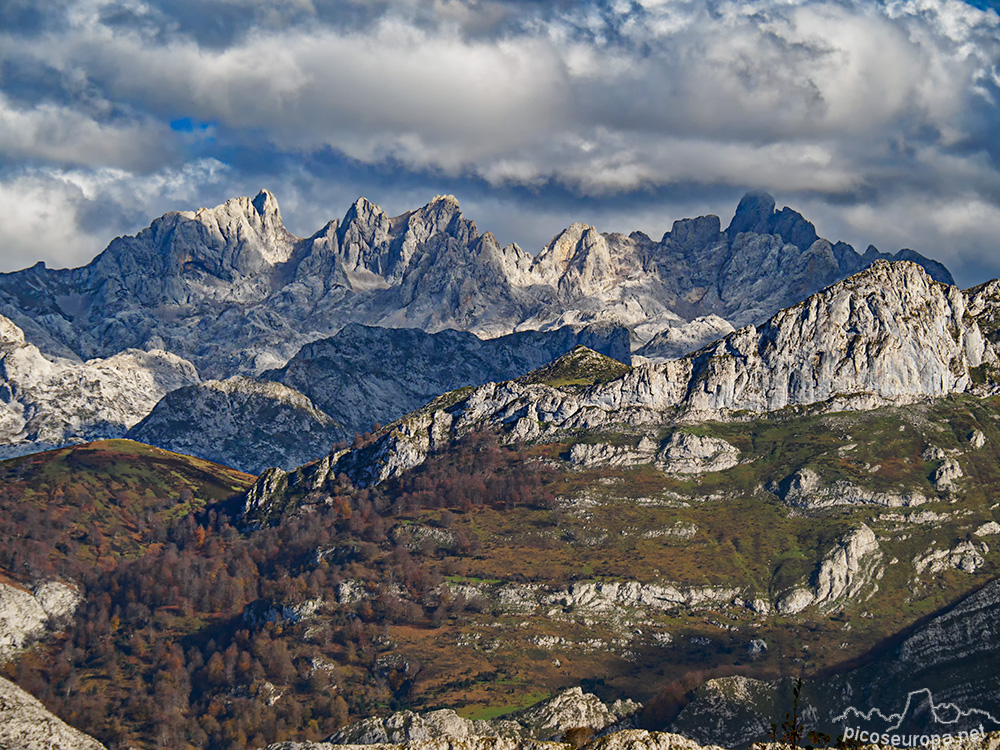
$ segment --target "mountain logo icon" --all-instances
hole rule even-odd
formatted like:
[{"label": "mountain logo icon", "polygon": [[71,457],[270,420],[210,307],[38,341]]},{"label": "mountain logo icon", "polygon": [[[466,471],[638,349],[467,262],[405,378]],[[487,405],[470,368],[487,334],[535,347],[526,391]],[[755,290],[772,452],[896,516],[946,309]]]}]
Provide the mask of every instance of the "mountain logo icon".
[{"label": "mountain logo icon", "polygon": [[843,725],[858,725],[863,723],[882,732],[892,732],[916,727],[948,731],[957,731],[982,725],[988,731],[1000,729],[1000,719],[989,711],[977,708],[963,708],[952,702],[936,702],[930,689],[925,688],[909,692],[902,710],[898,712],[885,713],[880,708],[875,707],[865,710],[850,706],[832,719],[835,723]]}]

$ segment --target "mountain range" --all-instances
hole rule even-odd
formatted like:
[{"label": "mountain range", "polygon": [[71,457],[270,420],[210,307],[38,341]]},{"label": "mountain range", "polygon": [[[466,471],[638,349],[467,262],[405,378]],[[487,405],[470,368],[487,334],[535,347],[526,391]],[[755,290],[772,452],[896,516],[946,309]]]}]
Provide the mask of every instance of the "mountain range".
[{"label": "mountain range", "polygon": [[265,191],[212,209],[168,214],[135,236],[119,238],[83,269],[51,270],[39,265],[0,278],[0,552],[1,746],[222,748],[369,745],[418,748],[698,748],[694,741],[737,748],[761,739],[793,698],[788,674],[803,674],[801,720],[829,732],[844,711],[895,710],[922,689],[937,703],[913,702],[916,727],[931,705],[1000,712],[992,662],[1000,529],[1000,280],[959,291],[944,266],[905,249],[892,256],[821,239],[807,219],[762,193],[746,194],[726,229],[715,215],[679,221],[659,240],[573,224],[534,256],[479,232],[448,195],[395,218],[363,199],[308,239],[285,231],[274,196]]},{"label": "mountain range", "polygon": [[[790,208],[774,211],[774,200],[766,194],[747,194],[725,232],[715,215],[679,221],[657,242],[642,234],[601,234],[593,227],[578,223],[561,232],[534,258],[514,244],[501,248],[491,233],[480,234],[452,196],[439,197],[423,207],[393,218],[365,199],[358,199],[341,221],[333,221],[309,238],[294,237],[284,227],[275,197],[264,190],[253,199],[238,198],[212,209],[167,214],[135,236],[117,238],[86,267],[54,271],[42,265],[0,276],[0,308],[44,353],[85,359],[108,356],[128,348],[168,350],[193,362],[204,377],[252,374],[283,365],[306,342],[333,334],[350,322],[431,332],[451,328],[490,337],[519,330],[540,330],[595,322],[628,325],[640,342],[704,316],[717,315],[735,326],[760,322],[786,306],[887,256],[870,247],[863,256],[845,244],[818,239],[812,224]],[[942,265],[904,249],[891,258],[919,261],[937,281],[952,282]]]},{"label": "mountain range", "polygon": [[[56,271],[41,265],[0,276],[0,308],[14,339],[37,350],[35,373],[62,367],[87,401],[110,389],[92,359],[120,357],[102,371],[132,378],[136,394],[110,415],[67,419],[58,404],[75,398],[11,369],[8,386],[24,393],[0,450],[11,456],[72,441],[119,436],[150,415],[134,435],[164,447],[174,446],[257,472],[268,459],[286,469],[332,443],[399,417],[446,390],[519,376],[581,343],[627,362],[631,351],[653,362],[681,356],[748,323],[757,323],[823,287],[886,258],[913,260],[940,282],[952,282],[944,266],[905,249],[890,257],[871,247],[861,256],[848,245],[819,239],[812,224],[788,207],[776,212],[773,198],[760,192],[745,195],[725,232],[715,215],[677,221],[658,242],[642,234],[602,234],[580,223],[560,232],[535,258],[514,245],[500,247],[491,233],[480,234],[452,196],[439,197],[423,207],[393,218],[364,198],[309,238],[295,237],[284,228],[275,197],[264,190],[254,198],[237,198],[215,208],[166,214],[136,236],[117,238],[90,265]],[[291,413],[288,436],[248,441],[256,448],[222,448],[240,442],[239,430],[199,437],[183,434],[196,394],[223,407],[250,434],[273,432],[272,411]],[[418,330],[440,335],[421,346],[416,378],[399,365],[414,350]],[[154,417],[149,412],[168,391],[205,380],[204,389],[165,401]],[[237,375],[282,383],[300,395],[241,380],[215,385]],[[319,383],[307,369],[332,363],[337,367]],[[363,330],[376,339],[366,361]],[[627,342],[612,330],[626,328]],[[470,333],[492,342],[478,345]]]}]

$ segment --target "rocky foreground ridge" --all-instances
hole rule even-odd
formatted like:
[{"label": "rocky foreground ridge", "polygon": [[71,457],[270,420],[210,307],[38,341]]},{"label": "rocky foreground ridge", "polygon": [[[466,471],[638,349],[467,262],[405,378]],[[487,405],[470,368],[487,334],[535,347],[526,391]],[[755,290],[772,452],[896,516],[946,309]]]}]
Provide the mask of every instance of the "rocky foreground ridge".
[{"label": "rocky foreground ridge", "polygon": [[[491,233],[480,234],[452,196],[439,197],[418,209],[393,218],[365,199],[359,199],[340,221],[332,221],[309,238],[296,238],[285,229],[275,197],[264,190],[254,198],[237,198],[215,208],[166,214],[135,236],[117,238],[86,267],[54,271],[42,265],[0,276],[0,313],[10,318],[47,354],[85,359],[110,356],[129,348],[167,350],[193,362],[206,379],[256,373],[284,365],[305,343],[331,335],[349,323],[436,330],[459,329],[490,337],[519,330],[603,323],[626,325],[635,333],[637,346],[663,330],[678,329],[666,338],[700,346],[736,325],[760,322],[778,310],[883,258],[912,260],[923,265],[934,279],[952,282],[945,267],[907,250],[890,257],[870,247],[862,256],[847,245],[818,238],[813,225],[789,207],[776,212],[773,197],[758,192],[746,195],[725,231],[717,215],[680,220],[658,241],[641,234],[601,234],[592,226],[577,223],[560,233],[535,257],[513,244],[502,248]],[[659,343],[648,354],[665,357]]]},{"label": "rocky foreground ridge", "polygon": [[[627,714],[639,708],[638,704],[619,701],[609,707],[593,695],[573,688],[535,706],[500,719],[474,721],[462,718],[449,708],[422,713],[403,711],[386,717],[363,720],[338,732],[323,742],[284,742],[271,745],[265,750],[575,750],[579,748],[590,750],[719,750],[730,745],[703,744],[676,733],[649,731],[634,728]],[[959,750],[993,750],[1000,745],[1000,732],[980,733],[955,736],[949,746]],[[787,748],[791,745],[776,743],[754,743],[756,750]],[[858,749],[891,746],[860,743]]]},{"label": "rocky foreground ridge", "polygon": [[[954,733],[981,726],[990,734],[984,747],[1000,746],[1000,718],[996,709],[1000,702],[996,681],[998,662],[995,646],[1000,632],[997,625],[1000,608],[1000,581],[994,580],[920,626],[870,663],[840,674],[805,681],[801,695],[801,710],[814,728],[837,735],[846,726],[861,727],[870,731],[925,734]],[[791,701],[792,680],[768,681],[737,676],[710,680],[695,691],[693,700],[671,724],[671,729],[701,742],[713,742],[724,736],[732,747],[745,747],[767,733],[770,719]]]},{"label": "rocky foreground ridge", "polygon": [[105,746],[88,735],[68,725],[50,712],[36,699],[13,683],[0,676],[0,747],[4,750],[105,750]]},{"label": "rocky foreground ridge", "polygon": [[972,391],[985,372],[996,366],[998,357],[958,289],[935,281],[915,263],[878,261],[868,269],[780,312],[759,328],[749,325],[687,357],[658,364],[641,364],[621,371],[581,348],[553,365],[575,371],[613,372],[581,386],[548,377],[528,377],[449,394],[382,430],[373,442],[357,450],[335,453],[289,477],[281,472],[264,474],[247,496],[247,508],[265,505],[267,496],[293,482],[319,490],[328,478],[343,471],[358,485],[377,484],[423,462],[428,455],[470,430],[495,429],[511,441],[551,441],[574,431],[616,428],[639,434],[635,448],[619,447],[624,462],[645,462],[662,448],[648,433],[674,422],[732,418],[818,404],[827,410],[867,409]]}]

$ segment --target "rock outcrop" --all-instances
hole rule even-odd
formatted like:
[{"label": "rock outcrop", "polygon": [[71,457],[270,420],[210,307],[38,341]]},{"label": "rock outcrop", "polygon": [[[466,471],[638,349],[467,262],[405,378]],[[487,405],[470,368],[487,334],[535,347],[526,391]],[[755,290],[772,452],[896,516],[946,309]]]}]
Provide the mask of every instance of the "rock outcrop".
[{"label": "rock outcrop", "polygon": [[913,565],[918,575],[926,572],[932,575],[940,573],[946,570],[953,569],[968,573],[973,573],[985,564],[984,554],[989,553],[989,546],[981,542],[977,544],[967,540],[947,549],[933,549],[916,556],[913,560]]},{"label": "rock outcrop", "polygon": [[846,600],[856,599],[878,576],[878,564],[882,556],[878,541],[873,531],[864,523],[843,536],[823,558],[813,575],[809,586],[797,588],[783,595],[777,602],[776,608],[780,614],[795,614],[815,605],[825,612],[832,612],[842,608]]},{"label": "rock outcrop", "polygon": [[14,456],[71,443],[120,436],[149,412],[160,398],[172,390],[199,382],[198,374],[191,363],[165,351],[127,350],[105,359],[96,359],[85,362],[43,355],[36,346],[26,341],[23,331],[6,318],[0,317],[0,457]]},{"label": "rock outcrop", "polygon": [[342,437],[342,430],[329,416],[316,408],[308,397],[282,384],[238,376],[222,381],[214,380],[174,390],[162,398],[147,416],[126,433],[127,438],[176,452],[195,456],[258,474],[268,467],[277,466],[288,469],[328,453],[332,445]]},{"label": "rock outcrop", "polygon": [[724,470],[739,464],[739,451],[734,446],[722,439],[696,435],[684,432],[675,432],[670,439],[659,456],[659,464],[666,472],[678,474],[696,474]]},{"label": "rock outcrop", "polygon": [[807,509],[814,509],[845,505],[869,505],[885,507],[907,507],[921,505],[929,499],[919,492],[893,491],[881,491],[869,488],[860,487],[845,480],[839,480],[826,484],[815,470],[804,466],[774,488],[776,493],[783,502],[792,507]]},{"label": "rock outcrop", "polygon": [[35,698],[10,681],[0,677],[0,748],[7,750],[104,750],[104,745],[93,738],[68,725],[50,712]]},{"label": "rock outcrop", "polygon": [[735,328],[727,321],[716,314],[697,318],[689,322],[667,327],[656,334],[651,340],[635,351],[635,354],[653,362],[679,358],[733,332]]},{"label": "rock outcrop", "polygon": [[48,581],[36,587],[33,593],[12,584],[0,583],[0,663],[6,661],[18,651],[44,636],[50,625],[54,626],[73,614],[81,600],[80,592],[74,587],[58,581]]},{"label": "rock outcrop", "polygon": [[[326,741],[332,746],[409,745],[413,743],[425,743],[461,741],[476,743],[489,738],[505,743],[525,743],[517,746],[533,747],[539,742],[560,742],[570,730],[586,729],[595,734],[618,728],[641,708],[640,704],[627,700],[619,700],[610,705],[577,687],[568,689],[531,707],[494,720],[471,720],[460,717],[449,708],[422,713],[407,711],[363,720],[338,731]],[[485,743],[492,747],[495,743]]]},{"label": "rock outcrop", "polygon": [[932,476],[932,480],[937,490],[941,492],[949,492],[955,489],[955,485],[956,481],[965,475],[959,463],[954,458],[945,458],[935,470]]}]

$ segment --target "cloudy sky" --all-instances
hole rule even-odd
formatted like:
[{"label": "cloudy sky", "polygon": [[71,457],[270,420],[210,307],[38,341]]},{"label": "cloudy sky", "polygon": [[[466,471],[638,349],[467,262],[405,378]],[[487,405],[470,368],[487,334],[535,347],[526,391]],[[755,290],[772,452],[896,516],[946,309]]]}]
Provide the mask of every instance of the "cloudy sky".
[{"label": "cloudy sky", "polygon": [[276,193],[289,229],[308,236],[362,194],[396,214],[451,192],[479,227],[534,253],[563,226],[582,220],[608,232],[640,229],[657,237],[677,218],[715,212],[726,222],[746,189],[765,189],[815,222],[820,235],[890,252],[906,246],[947,263],[963,286],[1000,274],[1000,18],[987,1],[972,5],[956,0],[759,0],[599,0],[595,2],[460,0],[43,0],[0,0],[0,271],[44,260],[52,266],[83,265],[118,234],[135,232],[166,211],[208,206],[267,187]]}]

